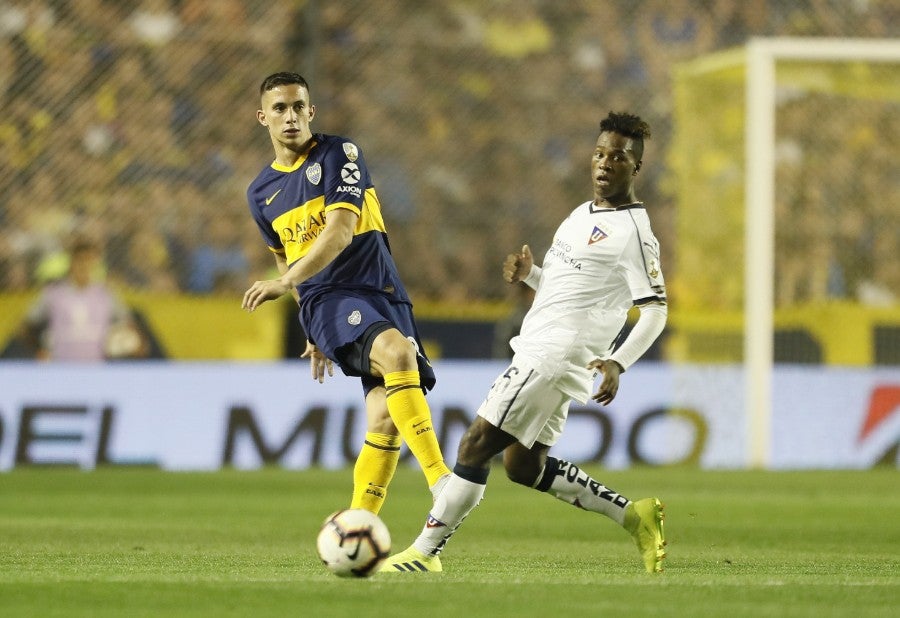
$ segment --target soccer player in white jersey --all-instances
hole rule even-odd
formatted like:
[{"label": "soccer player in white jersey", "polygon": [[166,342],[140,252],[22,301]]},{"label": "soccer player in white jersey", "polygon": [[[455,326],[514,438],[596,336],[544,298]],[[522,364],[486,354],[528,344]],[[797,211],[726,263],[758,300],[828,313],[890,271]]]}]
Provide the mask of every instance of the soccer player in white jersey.
[{"label": "soccer player in white jersey", "polygon": [[[648,573],[661,572],[664,552],[663,506],[656,497],[633,501],[603,485],[572,464],[548,455],[563,430],[571,400],[609,404],[617,394],[620,377],[651,345],[664,329],[667,317],[666,292],[659,260],[659,248],[643,204],[635,196],[634,179],[642,166],[643,140],[651,135],[648,124],[629,113],[610,113],[602,122],[591,162],[593,199],[578,206],[559,226],[541,267],[535,264],[528,245],[505,259],[503,277],[509,284],[523,281],[537,291],[518,336],[511,340],[514,356],[508,369],[498,377],[461,440],[453,473],[435,500],[421,533],[409,548],[387,559],[383,572],[423,572],[443,570],[439,556],[448,540],[483,497],[492,458],[502,451],[507,476],[513,481],[550,494],[577,507],[605,515],[624,528],[635,540]],[[613,347],[633,304],[640,309],[639,319],[621,346]],[[597,391],[592,393],[597,372],[603,375]]]}]

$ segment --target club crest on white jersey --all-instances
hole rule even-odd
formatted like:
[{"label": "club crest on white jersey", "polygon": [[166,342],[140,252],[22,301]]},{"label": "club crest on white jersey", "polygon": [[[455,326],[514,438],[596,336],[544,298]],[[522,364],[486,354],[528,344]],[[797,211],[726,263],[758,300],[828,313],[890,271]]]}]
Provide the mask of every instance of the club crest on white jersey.
[{"label": "club crest on white jersey", "polygon": [[601,229],[600,227],[595,225],[589,238],[588,245],[591,245],[604,239],[608,237],[608,234]]}]

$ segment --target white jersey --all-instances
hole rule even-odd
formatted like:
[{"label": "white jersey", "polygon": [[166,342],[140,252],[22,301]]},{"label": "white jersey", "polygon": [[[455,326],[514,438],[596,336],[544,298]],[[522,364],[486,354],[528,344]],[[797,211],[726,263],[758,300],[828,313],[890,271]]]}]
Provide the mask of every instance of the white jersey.
[{"label": "white jersey", "polygon": [[562,392],[583,403],[590,397],[595,373],[585,367],[590,361],[607,356],[626,322],[628,310],[634,305],[666,300],[666,291],[659,258],[659,244],[652,231],[648,216],[641,202],[614,209],[596,207],[592,201],[580,205],[564,220],[555,233],[552,245],[545,255],[534,301],[523,321],[520,334],[509,342],[515,353],[529,358],[541,374],[555,383]]}]

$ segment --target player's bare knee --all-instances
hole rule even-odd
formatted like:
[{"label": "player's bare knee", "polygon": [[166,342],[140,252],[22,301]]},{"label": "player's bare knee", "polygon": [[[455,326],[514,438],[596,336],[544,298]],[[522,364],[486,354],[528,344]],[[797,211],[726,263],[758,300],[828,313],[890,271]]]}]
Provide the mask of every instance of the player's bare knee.
[{"label": "player's bare knee", "polygon": [[367,426],[367,431],[381,434],[392,435],[398,435],[399,433],[393,421],[388,414],[380,415],[368,419]]},{"label": "player's bare knee", "polygon": [[389,353],[394,367],[396,367],[395,371],[412,371],[418,369],[415,348],[408,339],[393,346]]},{"label": "player's bare knee", "polygon": [[384,368],[384,372],[407,371],[416,370],[418,366],[415,346],[412,341],[406,338],[398,331],[387,331],[378,337],[373,345],[370,355],[371,360]]}]

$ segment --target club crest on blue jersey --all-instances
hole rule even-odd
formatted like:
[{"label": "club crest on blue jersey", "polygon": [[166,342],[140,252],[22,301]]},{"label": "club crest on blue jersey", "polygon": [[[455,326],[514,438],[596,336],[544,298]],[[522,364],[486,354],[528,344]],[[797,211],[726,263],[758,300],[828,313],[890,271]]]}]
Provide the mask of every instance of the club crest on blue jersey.
[{"label": "club crest on blue jersey", "polygon": [[601,229],[595,225],[589,239],[588,245],[590,245],[600,241],[608,237],[608,234]]},{"label": "club crest on blue jersey", "polygon": [[359,310],[355,310],[348,316],[347,320],[350,325],[359,325],[361,322],[361,314]]},{"label": "club crest on blue jersey", "polygon": [[307,168],[306,173],[307,179],[314,185],[318,185],[321,180],[322,176],[322,170],[321,166],[317,161]]}]

